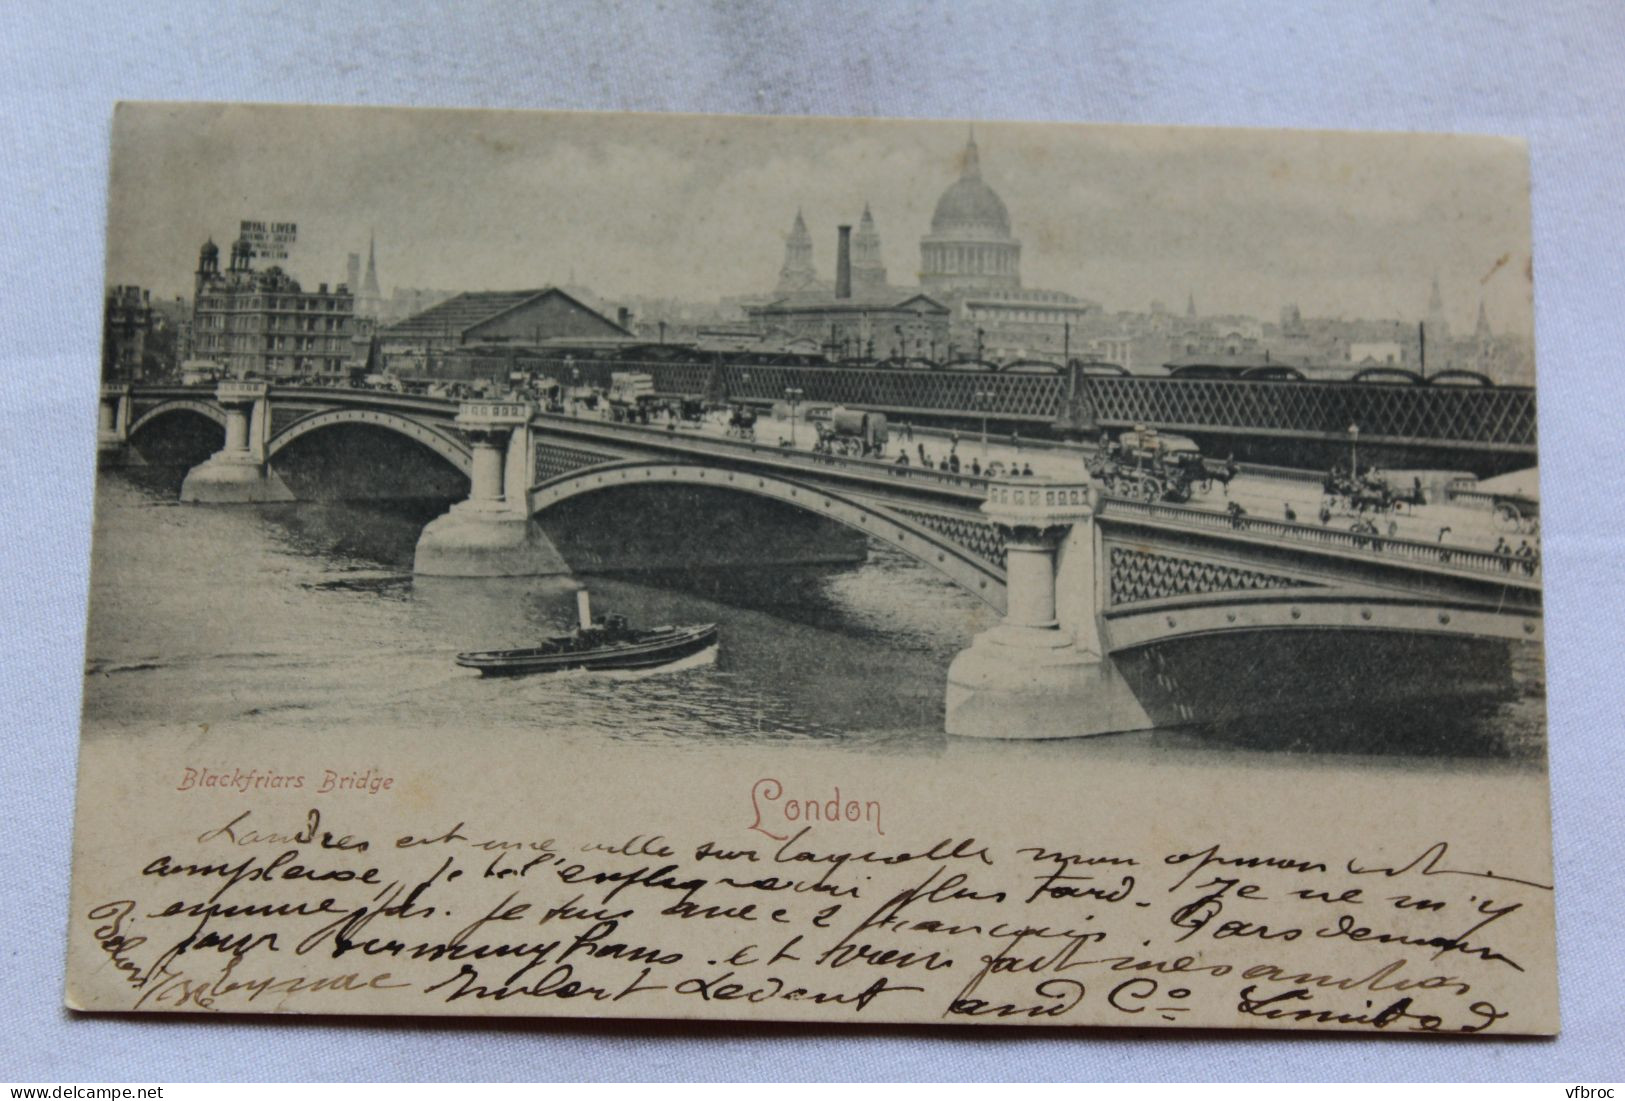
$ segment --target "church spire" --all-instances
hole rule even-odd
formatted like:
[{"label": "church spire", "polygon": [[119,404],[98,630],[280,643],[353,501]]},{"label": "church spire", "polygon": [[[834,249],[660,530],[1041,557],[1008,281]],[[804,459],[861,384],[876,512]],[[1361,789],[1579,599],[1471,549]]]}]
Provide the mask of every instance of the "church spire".
[{"label": "church spire", "polygon": [[369,244],[367,264],[362,290],[363,297],[374,299],[382,298],[377,275],[375,255],[375,238],[373,233],[369,232]]},{"label": "church spire", "polygon": [[359,288],[351,287],[354,298],[354,307],[356,316],[375,319],[380,316],[383,306],[376,265],[375,236],[370,230],[366,269]]}]

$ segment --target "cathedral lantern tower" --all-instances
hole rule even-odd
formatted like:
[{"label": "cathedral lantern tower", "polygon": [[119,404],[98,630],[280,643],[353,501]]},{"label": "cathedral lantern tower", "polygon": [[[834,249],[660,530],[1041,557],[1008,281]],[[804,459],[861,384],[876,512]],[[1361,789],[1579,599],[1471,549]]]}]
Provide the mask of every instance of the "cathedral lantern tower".
[{"label": "cathedral lantern tower", "polygon": [[921,286],[928,294],[983,291],[1013,291],[1020,288],[1020,242],[1012,234],[1008,210],[999,195],[981,178],[978,149],[972,133],[963,153],[960,177],[940,196],[933,215],[930,233],[921,239]]},{"label": "cathedral lantern tower", "polygon": [[817,279],[813,259],[813,243],[802,214],[798,208],[791,231],[786,240],[785,260],[774,293],[780,295],[788,295],[816,289]]}]

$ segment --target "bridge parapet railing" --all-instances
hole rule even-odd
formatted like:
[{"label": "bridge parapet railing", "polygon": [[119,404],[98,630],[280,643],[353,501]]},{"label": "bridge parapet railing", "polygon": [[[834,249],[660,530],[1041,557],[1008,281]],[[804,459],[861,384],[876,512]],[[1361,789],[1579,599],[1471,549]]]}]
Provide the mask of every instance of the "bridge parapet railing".
[{"label": "bridge parapet railing", "polygon": [[216,387],[215,396],[221,403],[254,401],[266,397],[270,389],[269,383],[261,380],[221,380]]},{"label": "bridge parapet railing", "polygon": [[820,454],[792,448],[725,438],[699,436],[692,433],[634,426],[547,413],[543,418],[549,422],[612,438],[617,438],[644,445],[681,446],[683,450],[726,458],[752,457],[762,461],[791,464],[812,471],[840,471],[872,478],[886,478],[983,497],[990,481],[987,477],[878,460]]},{"label": "bridge parapet railing", "polygon": [[1088,482],[1057,482],[1039,477],[1025,478],[993,481],[988,485],[988,504],[1003,508],[1066,508],[1087,507],[1092,503],[1092,484]]},{"label": "bridge parapet railing", "polygon": [[1473,549],[1452,544],[1440,544],[1273,519],[1187,508],[1175,505],[1103,495],[1096,512],[1103,518],[1142,518],[1173,522],[1181,525],[1267,536],[1272,538],[1391,559],[1398,558],[1427,564],[1528,580],[1539,578],[1540,558]]},{"label": "bridge parapet railing", "polygon": [[458,407],[457,424],[475,424],[481,426],[492,424],[522,424],[528,422],[534,414],[534,407],[527,402],[483,400],[463,401]]},{"label": "bridge parapet railing", "polygon": [[457,412],[461,403],[457,399],[401,394],[388,391],[360,389],[346,386],[325,387],[302,385],[275,387],[272,394],[273,400],[283,398],[294,400],[348,405],[386,404],[396,409],[440,415]]}]

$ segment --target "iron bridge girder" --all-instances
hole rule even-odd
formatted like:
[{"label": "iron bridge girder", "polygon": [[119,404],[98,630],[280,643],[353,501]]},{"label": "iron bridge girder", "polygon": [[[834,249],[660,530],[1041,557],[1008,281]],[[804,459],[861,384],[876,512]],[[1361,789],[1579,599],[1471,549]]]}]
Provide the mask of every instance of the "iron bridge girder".
[{"label": "iron bridge girder", "polygon": [[457,438],[449,430],[449,426],[443,427],[387,411],[340,407],[307,414],[281,428],[267,443],[266,455],[269,460],[301,437],[315,431],[349,425],[361,425],[385,429],[427,447],[468,477],[472,471],[472,451],[468,444]]},{"label": "iron bridge girder", "polygon": [[565,500],[596,492],[640,485],[684,485],[713,487],[773,499],[830,520],[891,545],[942,574],[1001,613],[1005,609],[1006,581],[1003,566],[982,556],[988,547],[959,543],[950,536],[954,519],[968,525],[983,523],[976,513],[957,518],[945,513],[930,515],[907,514],[880,500],[833,492],[829,488],[772,475],[694,462],[637,459],[616,461],[572,470],[531,488],[528,511],[534,516]]}]

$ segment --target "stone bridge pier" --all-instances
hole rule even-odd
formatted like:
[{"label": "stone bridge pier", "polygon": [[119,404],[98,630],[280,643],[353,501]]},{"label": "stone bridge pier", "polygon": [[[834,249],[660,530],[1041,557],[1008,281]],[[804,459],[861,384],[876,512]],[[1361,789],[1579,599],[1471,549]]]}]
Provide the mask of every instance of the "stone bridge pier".
[{"label": "stone bridge pier", "polygon": [[1099,534],[1094,521],[1093,487],[1086,481],[1064,483],[1023,478],[992,482],[982,511],[1003,537],[1007,551],[1007,609],[1003,622],[980,635],[951,664],[947,679],[946,732],[959,736],[1019,739],[1070,737],[1147,728],[1155,725],[1103,651],[1099,615],[1104,584],[1100,569]]},{"label": "stone bridge pier", "polygon": [[292,501],[295,496],[269,466],[267,454],[270,426],[269,385],[264,381],[226,380],[217,385],[216,400],[225,412],[225,443],[222,449],[187,474],[179,496],[182,502],[225,504]]},{"label": "stone bridge pier", "polygon": [[98,419],[98,465],[115,465],[128,460],[131,453],[128,447],[129,431],[132,420],[132,387],[128,384],[103,384],[101,388]]},{"label": "stone bridge pier", "polygon": [[529,494],[532,477],[533,446],[530,422],[535,411],[529,402],[503,401],[462,402],[455,423],[471,444],[470,497],[426,526],[415,548],[414,572],[419,575],[449,577],[510,577],[569,573],[567,563],[530,517]]}]

